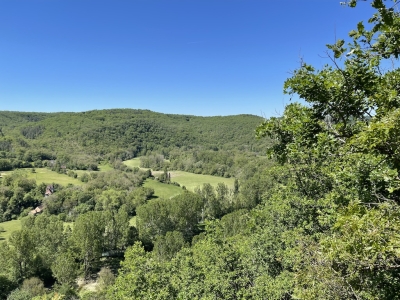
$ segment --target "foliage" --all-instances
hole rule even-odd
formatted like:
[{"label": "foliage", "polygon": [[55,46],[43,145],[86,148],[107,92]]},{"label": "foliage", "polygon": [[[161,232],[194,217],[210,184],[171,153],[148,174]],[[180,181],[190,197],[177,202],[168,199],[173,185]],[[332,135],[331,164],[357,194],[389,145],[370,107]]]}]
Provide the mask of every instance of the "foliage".
[{"label": "foliage", "polygon": [[252,137],[254,127],[263,119],[257,116],[247,115],[220,117],[203,117],[162,114],[144,110],[121,109],[91,111],[79,113],[44,113],[0,112],[0,124],[2,132],[0,139],[0,150],[4,156],[0,155],[0,159],[5,159],[5,168],[20,166],[27,167],[24,162],[34,163],[41,161],[58,172],[63,165],[68,169],[88,169],[95,170],[100,161],[106,159],[112,163],[116,160],[124,161],[131,158],[156,152],[167,157],[173,149],[189,149],[193,148],[218,149],[232,149],[239,148],[243,151],[259,151],[264,148],[263,143],[255,141]]},{"label": "foliage", "polygon": [[[262,173],[247,168],[241,179],[239,188],[234,189],[233,206],[226,206],[225,189],[222,185],[217,188],[217,194],[212,186],[206,185],[196,191],[203,203],[204,232],[192,238],[191,246],[182,246],[170,231],[177,230],[169,218],[173,214],[168,208],[174,202],[150,202],[138,209],[139,231],[155,244],[152,252],[147,252],[139,243],[129,250],[115,285],[109,289],[109,297],[113,299],[146,298],[163,299],[399,299],[398,290],[400,281],[399,222],[400,184],[398,172],[400,165],[399,148],[399,113],[400,109],[397,60],[400,53],[398,43],[400,14],[380,0],[373,0],[372,5],[377,11],[369,21],[369,30],[361,21],[350,35],[351,40],[347,47],[342,39],[329,46],[331,63],[319,71],[304,62],[285,83],[284,92],[297,95],[308,104],[291,103],[287,106],[282,117],[266,120],[257,129],[257,137],[273,139],[267,153],[280,164],[265,169]],[[385,71],[386,59],[393,59],[393,68]],[[358,1],[349,1],[350,6],[355,6]]]}]

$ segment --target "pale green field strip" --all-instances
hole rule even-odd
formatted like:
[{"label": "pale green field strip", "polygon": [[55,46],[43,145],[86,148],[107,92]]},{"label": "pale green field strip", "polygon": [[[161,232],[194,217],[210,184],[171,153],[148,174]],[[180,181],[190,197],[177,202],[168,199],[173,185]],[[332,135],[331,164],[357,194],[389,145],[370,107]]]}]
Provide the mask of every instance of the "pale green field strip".
[{"label": "pale green field strip", "polygon": [[173,185],[161,183],[161,182],[151,179],[147,179],[142,186],[152,188],[155,190],[154,196],[160,198],[168,199],[177,195],[178,195],[184,191],[179,187]]},{"label": "pale green field strip", "polygon": [[[122,162],[129,167],[133,168],[136,167],[140,167],[140,158],[139,157],[135,158]],[[143,168],[141,169],[145,169],[147,168]]]},{"label": "pale green field strip", "polygon": [[[140,165],[140,157],[138,157],[128,160],[124,161],[123,163],[129,167],[133,168],[136,167],[137,167],[144,170],[148,170],[150,168],[141,168]],[[165,160],[163,161],[169,162],[169,160]]]},{"label": "pale green field strip", "polygon": [[57,183],[63,185],[73,184],[74,185],[81,185],[85,184],[78,179],[76,179],[68,176],[64,174],[60,174],[56,172],[50,170],[46,168],[35,168],[36,172],[34,173],[31,172],[31,169],[26,169],[26,173],[28,177],[28,178],[35,179],[38,184],[41,183],[51,184],[52,183]]},{"label": "pale green field strip", "polygon": [[110,164],[106,163],[103,163],[98,166],[100,172],[106,172],[112,170],[113,170],[113,168]]},{"label": "pale green field strip", "polygon": [[[84,173],[90,173],[89,171],[83,170],[79,170],[73,171],[78,174],[78,178],[72,178],[65,174],[60,174],[49,169],[45,168],[35,168],[35,173],[32,173],[32,168],[27,168],[19,170],[26,174],[29,179],[35,179],[38,184],[43,183],[49,184],[54,183],[60,184],[65,186],[69,184],[78,185],[83,185],[84,183],[78,179]],[[99,165],[100,172],[106,172],[113,169],[109,164]],[[13,171],[9,171],[7,172],[2,172],[0,176],[6,176]],[[95,170],[90,172],[96,172]]]},{"label": "pale green field strip", "polygon": [[187,172],[181,171],[170,171],[171,177],[171,181],[179,183],[181,186],[185,186],[189,191],[193,191],[197,187],[201,187],[203,184],[208,183],[215,187],[220,183],[226,184],[229,188],[233,188],[234,184],[234,178],[226,178],[215,176],[209,175],[195,174]]},{"label": "pale green field strip", "polygon": [[9,221],[0,223],[0,228],[4,229],[4,231],[0,232],[0,242],[4,241],[4,240],[8,239],[12,232],[17,230],[21,229],[21,220],[13,220]]},{"label": "pale green field strip", "polygon": [[[195,174],[187,172],[181,171],[168,171],[171,175],[171,181],[178,182],[181,186],[185,186],[189,191],[194,191],[195,188],[201,186],[205,183],[209,183],[214,187],[216,187],[218,183],[225,183],[229,188],[233,188],[234,184],[234,178],[226,178],[215,176],[209,175]],[[125,161],[124,162],[127,166],[134,167],[140,167],[140,158],[138,157],[133,159]],[[152,171],[153,176],[158,176],[164,172],[162,171]]]},{"label": "pale green field strip", "polygon": [[[65,174],[60,174],[56,172],[50,170],[46,168],[35,168],[35,173],[33,173],[31,168],[27,168],[25,169],[21,169],[17,171],[27,175],[27,178],[31,179],[35,179],[38,184],[43,183],[50,184],[55,183],[63,185],[73,184],[76,185],[81,185],[85,184],[78,179],[77,179],[70,177]],[[8,171],[6,172],[2,172],[1,174],[2,176],[6,176],[14,171]]]}]

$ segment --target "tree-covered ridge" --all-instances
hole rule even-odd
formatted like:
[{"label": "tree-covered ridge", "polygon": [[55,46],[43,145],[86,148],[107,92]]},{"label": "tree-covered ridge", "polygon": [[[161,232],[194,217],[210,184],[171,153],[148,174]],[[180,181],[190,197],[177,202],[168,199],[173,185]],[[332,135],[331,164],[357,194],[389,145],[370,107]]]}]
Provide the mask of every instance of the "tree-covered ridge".
[{"label": "tree-covered ridge", "polygon": [[149,151],[162,151],[166,153],[175,148],[188,148],[223,149],[261,150],[262,146],[253,139],[254,128],[263,120],[259,117],[250,115],[244,115],[221,117],[204,117],[163,114],[144,110],[122,109],[114,109],[73,113],[51,113],[47,114],[12,112],[0,112],[0,150],[26,152],[33,149],[42,151],[56,156],[62,153],[66,154],[100,156],[108,155],[133,157],[139,154],[145,155]]}]

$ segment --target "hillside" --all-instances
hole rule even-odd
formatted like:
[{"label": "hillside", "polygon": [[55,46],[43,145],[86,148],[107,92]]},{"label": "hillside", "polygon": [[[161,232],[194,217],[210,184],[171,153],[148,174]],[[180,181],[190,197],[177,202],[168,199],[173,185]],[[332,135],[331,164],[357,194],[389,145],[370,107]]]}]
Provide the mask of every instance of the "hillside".
[{"label": "hillside", "polygon": [[76,113],[32,113],[0,111],[0,155],[4,158],[17,158],[28,161],[32,161],[56,158],[64,155],[76,157],[85,157],[89,156],[97,159],[107,157],[117,157],[124,160],[140,155],[145,155],[150,151],[157,151],[167,155],[172,149],[210,149],[264,151],[265,141],[257,141],[254,137],[254,128],[264,120],[259,116],[248,115],[205,117],[164,114],[143,110],[121,109],[99,110]]}]

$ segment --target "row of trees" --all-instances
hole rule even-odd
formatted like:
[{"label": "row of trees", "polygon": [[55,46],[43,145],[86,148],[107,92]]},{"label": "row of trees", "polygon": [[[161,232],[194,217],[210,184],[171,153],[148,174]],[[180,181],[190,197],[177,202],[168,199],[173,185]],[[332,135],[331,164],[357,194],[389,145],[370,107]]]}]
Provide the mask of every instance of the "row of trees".
[{"label": "row of trees", "polygon": [[161,154],[151,154],[140,158],[140,166],[144,168],[150,168],[154,170],[164,170],[162,169],[179,170],[199,174],[205,174],[223,177],[232,177],[241,178],[243,170],[248,170],[248,165],[253,163],[255,160],[259,164],[267,166],[273,164],[264,157],[251,153],[239,151],[213,150],[193,150],[175,149],[170,152],[167,160],[165,156]]}]

